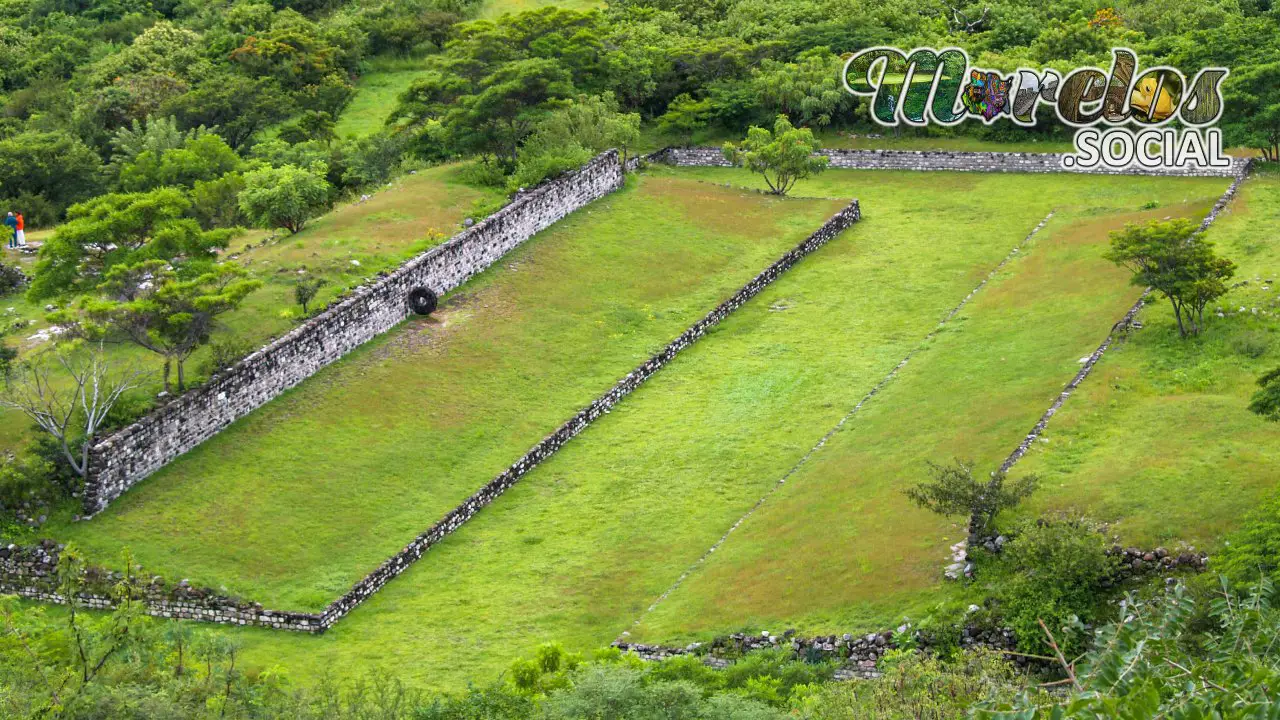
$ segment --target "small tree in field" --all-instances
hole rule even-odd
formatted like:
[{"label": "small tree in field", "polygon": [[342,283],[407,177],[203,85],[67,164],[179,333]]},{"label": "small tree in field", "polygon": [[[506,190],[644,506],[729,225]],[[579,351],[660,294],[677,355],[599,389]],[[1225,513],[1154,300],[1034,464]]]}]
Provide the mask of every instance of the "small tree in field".
[{"label": "small tree in field", "polygon": [[265,167],[245,174],[245,186],[238,197],[241,210],[259,226],[267,229],[286,228],[292,235],[302,230],[306,223],[327,209],[330,187],[325,178],[325,169],[319,166],[306,169],[291,165],[285,165],[278,168]]},{"label": "small tree in field", "polygon": [[261,281],[249,279],[244,269],[234,265],[216,265],[206,272],[191,279],[182,279],[162,261],[149,261],[137,267],[117,268],[108,274],[102,289],[110,294],[119,283],[141,274],[149,278],[146,288],[128,299],[120,300],[118,293],[106,298],[92,299],[82,303],[76,323],[81,333],[89,336],[122,335],[131,342],[164,358],[163,382],[165,391],[170,391],[170,368],[176,364],[179,391],[185,390],[184,363],[195,351],[210,340],[218,317],[237,308],[246,296],[261,286]]},{"label": "small tree in field", "polygon": [[1255,393],[1251,400],[1249,407],[1251,411],[1271,421],[1280,422],[1280,368],[1276,368],[1260,377],[1257,382],[1262,389]]},{"label": "small tree in field", "polygon": [[1185,338],[1199,333],[1203,327],[1203,310],[1209,303],[1225,294],[1228,289],[1226,282],[1235,274],[1235,265],[1230,260],[1215,256],[1212,244],[1204,240],[1197,230],[1197,225],[1185,218],[1168,221],[1151,221],[1145,225],[1129,224],[1122,230],[1111,233],[1111,248],[1106,258],[1133,271],[1132,284],[1152,288],[1168,299],[1173,307],[1181,336]]},{"label": "small tree in field", "polygon": [[1028,475],[1008,485],[1005,472],[995,472],[986,483],[973,477],[973,462],[957,461],[951,465],[928,464],[932,480],[907,489],[904,493],[919,506],[945,516],[970,515],[969,533],[971,537],[983,537],[992,528],[995,517],[1003,510],[1011,508],[1035,491],[1039,484],[1038,476]]},{"label": "small tree in field", "polygon": [[120,368],[107,358],[100,343],[86,356],[73,356],[64,352],[57,355],[57,363],[36,363],[20,365],[0,395],[0,406],[17,410],[54,438],[73,471],[80,477],[85,475],[89,451],[95,438],[110,412],[124,394],[139,386],[145,375],[142,371],[127,367]]},{"label": "small tree in field", "polygon": [[785,195],[797,181],[824,171],[829,163],[829,158],[812,154],[819,148],[811,130],[804,128],[794,128],[786,115],[779,115],[772,133],[764,128],[751,127],[744,141],[738,144],[726,143],[723,148],[724,156],[731,162],[763,176],[773,194]]},{"label": "small tree in field", "polygon": [[322,278],[311,278],[307,279],[300,279],[295,286],[294,294],[296,302],[301,306],[304,315],[309,313],[309,303],[315,298],[321,287],[326,284],[326,280]]}]

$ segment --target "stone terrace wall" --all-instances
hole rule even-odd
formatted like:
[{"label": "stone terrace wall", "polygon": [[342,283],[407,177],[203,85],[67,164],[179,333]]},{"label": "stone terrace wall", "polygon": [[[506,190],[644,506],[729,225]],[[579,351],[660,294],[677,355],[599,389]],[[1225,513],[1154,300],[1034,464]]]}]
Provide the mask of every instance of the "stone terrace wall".
[{"label": "stone terrace wall", "polygon": [[140,480],[362,344],[397,325],[410,314],[406,297],[413,288],[426,287],[439,294],[452,290],[537,233],[581,207],[621,187],[625,179],[615,150],[600,155],[577,171],[521,194],[498,212],[441,245],[414,258],[372,284],[361,286],[340,302],[210,380],[207,384],[179,397],[130,426],[100,441],[91,452],[84,499],[85,514],[95,514]]},{"label": "stone terrace wall", "polygon": [[[877,150],[823,150],[821,154],[830,157],[830,167],[843,169],[986,172],[1063,173],[1236,177],[1245,173],[1250,160],[1235,158],[1231,168],[1161,169],[1128,168],[1122,171],[1105,168],[1061,168],[1060,154],[1048,153],[973,152]],[[648,160],[680,166],[731,167],[719,148],[696,146],[692,147],[669,147],[649,155]]]},{"label": "stone terrace wall", "polygon": [[[129,585],[130,595],[144,606],[148,614],[157,617],[183,619],[237,625],[248,625],[312,633],[323,631],[319,614],[274,611],[252,603],[186,584],[169,585],[160,577],[146,579],[135,577]],[[0,592],[48,603],[66,604],[67,600],[58,587],[56,571],[62,547],[47,539],[36,546],[0,548]],[[110,589],[123,579],[120,574],[89,566],[83,574],[84,590],[76,596],[80,606],[101,610],[112,610],[116,605]]]},{"label": "stone terrace wall", "polygon": [[769,285],[792,266],[860,219],[859,203],[855,200],[836,214],[805,240],[787,253],[661,350],[622,379],[610,390],[586,407],[544,439],[506,470],[484,486],[434,525],[352,587],[349,591],[329,605],[321,617],[322,627],[328,628],[423,556],[431,547],[442,540],[511,487],[521,478],[666,365],[682,350],[692,344],[710,329]]}]

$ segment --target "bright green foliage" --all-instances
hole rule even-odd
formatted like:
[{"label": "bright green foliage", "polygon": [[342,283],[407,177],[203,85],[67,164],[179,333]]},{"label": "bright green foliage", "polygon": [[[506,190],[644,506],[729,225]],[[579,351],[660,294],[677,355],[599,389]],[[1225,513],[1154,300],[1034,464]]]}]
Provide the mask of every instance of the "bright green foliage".
[{"label": "bright green foliage", "polygon": [[203,133],[194,138],[185,141],[178,147],[162,151],[144,150],[133,157],[132,161],[120,167],[119,182],[121,189],[128,192],[144,191],[164,186],[179,186],[191,188],[197,183],[214,181],[226,174],[239,170],[243,163],[238,154],[217,134]]},{"label": "bright green foliage", "polygon": [[795,129],[785,115],[779,115],[772,133],[764,128],[752,127],[744,141],[738,144],[726,143],[723,149],[726,159],[762,176],[773,194],[785,195],[797,181],[822,172],[830,162],[827,157],[813,155],[819,146],[810,129],[805,128]]},{"label": "bright green foliage", "polygon": [[930,462],[928,466],[933,479],[929,482],[917,484],[903,492],[919,506],[945,516],[967,515],[970,519],[969,528],[970,536],[984,536],[992,530],[995,517],[1003,510],[1012,508],[1035,491],[1040,482],[1035,475],[1024,476],[1006,486],[1007,478],[1004,472],[993,472],[986,481],[973,478],[973,462],[956,461],[953,465],[941,465]]},{"label": "bright green foliage", "polygon": [[1274,585],[1265,580],[1252,591],[1242,595],[1224,591],[1208,600],[1197,600],[1181,583],[1164,595],[1150,601],[1125,600],[1119,619],[1096,630],[1091,651],[1075,662],[1069,654],[1062,663],[1070,691],[1065,699],[1023,698],[1008,703],[994,702],[977,711],[976,717],[993,720],[1092,720],[1106,718],[1220,718],[1224,720],[1251,720],[1276,717],[1278,706],[1276,688],[1280,686],[1280,610],[1276,609]]},{"label": "bright green foliage", "polygon": [[50,203],[59,211],[71,204],[85,199],[98,191],[98,175],[102,160],[91,149],[78,139],[62,133],[31,131],[20,133],[0,139],[0,189],[7,197],[38,196]]},{"label": "bright green foliage", "polygon": [[1261,150],[1264,159],[1274,161],[1280,158],[1280,62],[1270,62],[1263,64],[1242,67],[1233,67],[1224,94],[1224,124],[1235,136],[1237,142]]},{"label": "bright green foliage", "polygon": [[1256,392],[1252,398],[1249,406],[1250,410],[1272,421],[1280,421],[1280,367],[1265,374],[1258,379],[1257,383],[1262,389]]},{"label": "bright green foliage", "polygon": [[674,98],[668,107],[666,112],[658,118],[658,127],[661,132],[678,137],[683,144],[689,144],[692,140],[694,133],[708,126],[713,108],[711,100],[707,99],[696,101],[686,92]]},{"label": "bright green foliage", "polygon": [[135,344],[164,358],[164,388],[169,391],[170,364],[176,364],[179,392],[185,389],[184,363],[194,351],[209,341],[218,317],[237,308],[245,297],[262,285],[261,281],[247,278],[247,271],[235,264],[219,264],[193,278],[183,278],[164,260],[149,260],[133,265],[117,265],[106,274],[102,288],[105,299],[87,299],[80,304],[81,322],[87,334],[119,334]]},{"label": "bright green foliage", "polygon": [[326,283],[325,278],[311,278],[307,279],[300,279],[295,286],[294,291],[294,296],[297,304],[301,306],[304,315],[309,314],[309,304],[315,297],[318,292]]},{"label": "bright green foliage", "polygon": [[753,74],[751,86],[768,108],[786,115],[798,125],[825,127],[844,114],[851,114],[857,103],[855,97],[844,88],[841,79],[843,59],[833,54],[824,46],[805,52],[794,63],[785,63],[767,58]]},{"label": "bright green foliage", "polygon": [[526,59],[508,63],[480,82],[476,92],[459,98],[457,107],[445,116],[444,123],[461,147],[485,156],[493,155],[508,169],[513,169],[518,165],[520,144],[550,109],[566,103],[563,99],[572,95],[573,88],[568,71],[555,61],[546,59]]},{"label": "bright green foliage", "polygon": [[1100,531],[1084,520],[1051,520],[1026,523],[1020,526],[1000,557],[998,572],[1002,579],[996,589],[1001,617],[1015,631],[1020,650],[1047,655],[1051,649],[1043,624],[1055,639],[1062,652],[1070,656],[1080,651],[1084,640],[1078,634],[1079,622],[1091,622],[1101,619],[1103,605],[1116,572],[1118,559],[1108,553],[1109,544]]},{"label": "bright green foliage", "polygon": [[1274,498],[1261,504],[1250,513],[1240,528],[1227,537],[1221,548],[1213,555],[1213,568],[1235,585],[1244,587],[1262,577],[1274,582],[1280,579],[1280,499]]},{"label": "bright green foliage", "polygon": [[325,168],[319,165],[306,169],[291,165],[285,165],[277,168],[264,167],[245,174],[245,187],[239,195],[240,208],[256,225],[269,229],[285,228],[292,234],[299,232],[307,222],[318,215],[328,206],[330,186],[324,177]]},{"label": "bright green foliage", "polygon": [[620,149],[620,162],[625,164],[628,146],[636,142],[640,134],[640,116],[635,113],[619,113],[616,101],[610,93],[603,96],[580,96],[570,105],[554,110],[538,123],[532,134],[522,145],[519,167],[508,183],[513,188],[532,186],[550,176],[579,167],[597,153],[613,148]]},{"label": "bright green foliage", "polygon": [[1235,263],[1214,254],[1212,244],[1197,233],[1197,224],[1190,220],[1177,219],[1168,221],[1150,221],[1144,225],[1128,224],[1123,230],[1111,232],[1111,248],[1107,258],[1133,272],[1132,284],[1142,287],[1151,287],[1169,300],[1174,309],[1180,332],[1183,337],[1198,334],[1204,326],[1203,313],[1208,303],[1224,295],[1228,289],[1226,282],[1235,274]]},{"label": "bright green foliage", "polygon": [[114,266],[152,259],[188,263],[214,259],[216,249],[225,248],[233,233],[229,230],[204,231],[196,221],[187,216],[193,205],[180,189],[160,188],[149,192],[108,194],[71,207],[67,214],[68,219],[41,248],[29,294],[35,300],[88,291],[96,287]]},{"label": "bright green foliage", "polygon": [[1023,691],[1028,679],[1020,676],[1006,657],[987,651],[966,652],[953,662],[944,662],[935,656],[909,651],[889,653],[879,665],[883,675],[878,681],[832,683],[810,686],[796,696],[793,705],[798,715],[806,720],[841,720],[866,718],[880,720],[958,720],[967,716],[968,710],[977,703],[1013,702]]}]

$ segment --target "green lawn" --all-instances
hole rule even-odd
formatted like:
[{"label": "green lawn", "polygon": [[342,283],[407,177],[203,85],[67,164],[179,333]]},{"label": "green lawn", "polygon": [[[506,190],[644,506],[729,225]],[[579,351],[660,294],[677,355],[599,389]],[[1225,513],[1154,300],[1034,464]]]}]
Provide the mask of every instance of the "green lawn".
[{"label": "green lawn", "polygon": [[[307,637],[254,630],[237,631],[252,664],[308,673],[325,668],[357,674],[385,668],[424,686],[458,687],[469,680],[482,682],[543,641],[559,640],[578,650],[606,644],[634,620],[971,289],[1053,207],[1061,213],[1024,260],[1016,262],[842,434],[717,553],[707,576],[728,556],[731,584],[703,583],[699,572],[642,628],[639,636],[659,640],[733,630],[776,613],[800,619],[827,616],[876,626],[891,613],[884,591],[932,589],[946,547],[961,531],[905,507],[890,482],[914,479],[922,459],[968,447],[984,461],[1010,449],[1133,295],[1120,274],[1098,258],[1107,228],[1152,199],[1164,204],[1160,212],[1197,214],[1224,187],[1224,181],[1155,179],[995,175],[832,172],[799,188],[800,193],[863,199],[867,218],[792,270],[586,432],[323,637]],[[739,171],[709,169],[653,173],[736,183],[753,181]],[[861,450],[879,463],[876,477],[850,474],[847,459]],[[885,528],[894,538],[844,544],[862,528]],[[755,583],[737,582],[756,565],[770,576]],[[990,399],[979,398],[965,380],[989,390]],[[871,446],[866,441],[870,423],[880,428]],[[706,612],[705,622],[677,607]],[[868,572],[865,588],[850,576]]]},{"label": "green lawn", "polygon": [[335,131],[339,137],[361,137],[373,134],[382,129],[387,118],[397,105],[400,95],[417,79],[425,75],[418,62],[405,61],[377,66],[363,73],[355,84],[356,92],[337,120]]},{"label": "green lawn", "polygon": [[1280,284],[1280,177],[1259,175],[1246,182],[1230,213],[1221,217],[1208,233],[1220,252],[1239,264],[1237,280],[1249,281],[1215,304],[1234,314],[1223,319],[1212,315],[1201,339],[1180,340],[1167,302],[1153,301],[1139,317],[1146,326],[1107,354],[1090,379],[1055,418],[1041,444],[1018,465],[1017,472],[1040,472],[1046,487],[1031,501],[1026,513],[1048,510],[1085,511],[1109,522],[1124,540],[1142,544],[1188,542],[1210,549],[1219,543],[1223,535],[1238,526],[1243,515],[1276,492],[1280,457],[1280,426],[1262,420],[1245,409],[1258,375],[1280,364]]},{"label": "green lawn", "polygon": [[[354,286],[382,270],[389,269],[454,235],[477,202],[489,204],[502,197],[497,192],[464,185],[456,180],[457,166],[447,164],[396,179],[390,187],[380,187],[368,202],[350,202],[311,222],[302,232],[291,236],[281,230],[273,241],[265,231],[252,231],[232,242],[226,256],[246,267],[253,276],[263,281],[265,286],[250,296],[239,310],[223,317],[224,328],[215,335],[215,339],[234,337],[254,348],[291,329],[300,311],[292,295],[300,271],[327,279],[312,308],[321,307],[344,288]],[[21,295],[0,298],[0,320],[11,306],[15,315],[37,323],[4,339],[29,356],[50,346],[26,339],[46,326],[44,304],[28,304]],[[22,447],[29,439],[27,423],[10,410],[0,408],[0,449]],[[141,394],[160,390],[160,357],[129,345],[110,346],[114,356],[157,371]],[[199,351],[187,364],[188,379],[200,378],[208,350]]]},{"label": "green lawn", "polygon": [[55,526],[49,530],[108,560],[127,544],[147,570],[229,589],[277,608],[317,610],[513,461],[551,430],[810,232],[848,201],[781,199],[660,175],[578,212],[449,297],[441,311],[370,344],[215,437],[125,495],[92,522]]}]

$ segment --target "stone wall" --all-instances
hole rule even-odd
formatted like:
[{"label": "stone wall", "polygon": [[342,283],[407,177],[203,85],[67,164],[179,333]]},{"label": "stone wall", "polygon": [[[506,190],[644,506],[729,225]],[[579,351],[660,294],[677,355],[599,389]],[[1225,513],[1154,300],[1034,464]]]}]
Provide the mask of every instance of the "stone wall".
[{"label": "stone wall", "polygon": [[[260,605],[190,585],[185,581],[172,585],[159,577],[134,577],[126,580],[121,574],[89,566],[83,573],[83,591],[77,595],[78,605],[92,609],[109,610],[115,607],[120,593],[111,591],[125,581],[130,597],[142,604],[148,614],[157,617],[182,619],[238,625],[249,625],[311,633],[323,631],[320,615],[269,610]],[[56,570],[63,547],[47,540],[35,546],[0,548],[0,593],[13,594],[36,601],[63,604],[68,602],[58,586]]]},{"label": "stone wall", "polygon": [[[839,169],[986,172],[1120,174],[1141,175],[1236,177],[1246,173],[1250,160],[1235,158],[1231,168],[1164,169],[1128,168],[1120,171],[1101,167],[1089,169],[1081,168],[1063,169],[1060,164],[1061,154],[1051,153],[973,152],[878,150],[824,150],[819,153],[830,158],[830,167]],[[731,167],[719,148],[695,146],[691,147],[669,147],[647,156],[650,161],[682,166]]]},{"label": "stone wall", "polygon": [[625,376],[609,390],[554,431],[508,468],[355,585],[349,591],[329,605],[322,615],[321,624],[327,628],[371,596],[390,580],[402,573],[429,550],[511,487],[520,479],[671,361],[677,354],[700,338],[710,329],[765,288],[804,257],[823,245],[860,219],[860,208],[856,200],[828,220],[810,236],[771,265],[660,351]]},{"label": "stone wall", "polygon": [[490,217],[369,284],[361,286],[312,319],[210,379],[208,383],[169,402],[137,422],[100,441],[91,451],[84,498],[85,514],[94,515],[137,482],[360,345],[400,324],[410,312],[406,298],[411,289],[425,286],[439,295],[455,288],[540,231],[579,208],[621,187],[625,179],[615,150],[601,154],[579,170],[516,196],[510,203]]}]

